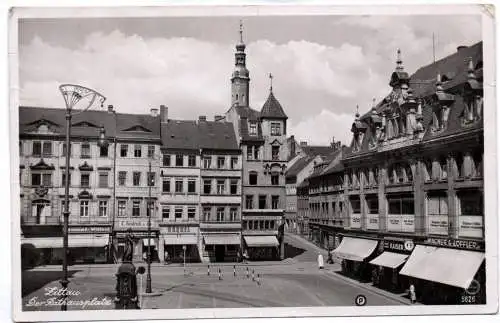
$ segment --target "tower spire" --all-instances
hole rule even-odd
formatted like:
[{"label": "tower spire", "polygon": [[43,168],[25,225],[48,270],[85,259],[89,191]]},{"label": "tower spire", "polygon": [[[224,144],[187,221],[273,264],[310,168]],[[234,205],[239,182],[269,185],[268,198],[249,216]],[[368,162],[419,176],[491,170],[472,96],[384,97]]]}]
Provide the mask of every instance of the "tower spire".
[{"label": "tower spire", "polygon": [[401,50],[398,48],[397,50],[396,71],[403,71],[404,67],[403,69],[401,54]]},{"label": "tower spire", "polygon": [[273,77],[272,73],[269,73],[270,85],[270,92],[274,91],[273,90]]},{"label": "tower spire", "polygon": [[355,116],[356,120],[359,120],[360,115],[359,112],[359,105],[356,105],[356,111]]},{"label": "tower spire", "polygon": [[240,43],[243,43],[243,23],[241,19],[240,22],[239,27],[240,39]]}]

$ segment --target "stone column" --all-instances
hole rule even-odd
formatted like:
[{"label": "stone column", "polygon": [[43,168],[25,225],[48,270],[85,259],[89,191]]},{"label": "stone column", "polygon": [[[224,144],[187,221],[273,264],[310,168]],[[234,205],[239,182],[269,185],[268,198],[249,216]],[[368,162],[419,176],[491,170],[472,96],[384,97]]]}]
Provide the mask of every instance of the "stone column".
[{"label": "stone column", "polygon": [[464,173],[464,177],[469,178],[472,176],[473,170],[473,160],[470,151],[468,151],[464,153],[463,166]]},{"label": "stone column", "polygon": [[386,232],[387,222],[386,224],[387,218],[387,212],[386,201],[385,188],[387,177],[387,162],[380,165],[379,174],[377,181],[378,181],[378,193],[379,215],[379,220],[378,218],[379,226],[379,232]]}]

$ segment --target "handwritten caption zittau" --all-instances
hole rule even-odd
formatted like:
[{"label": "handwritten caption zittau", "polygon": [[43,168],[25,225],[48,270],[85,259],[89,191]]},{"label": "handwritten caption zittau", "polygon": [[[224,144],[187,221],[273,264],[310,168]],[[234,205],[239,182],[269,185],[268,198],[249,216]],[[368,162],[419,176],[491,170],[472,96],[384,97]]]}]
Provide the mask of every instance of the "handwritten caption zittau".
[{"label": "handwritten caption zittau", "polygon": [[[28,300],[25,306],[30,307],[41,307],[60,306],[64,304],[68,306],[72,306],[79,307],[83,309],[90,307],[100,307],[111,306],[113,302],[110,298],[106,297],[98,298],[100,297],[94,297],[90,299],[70,299],[69,297],[77,297],[82,295],[81,291],[64,288],[54,287],[46,287],[45,290],[44,297],[34,296]],[[68,297],[65,297],[66,294]]]}]

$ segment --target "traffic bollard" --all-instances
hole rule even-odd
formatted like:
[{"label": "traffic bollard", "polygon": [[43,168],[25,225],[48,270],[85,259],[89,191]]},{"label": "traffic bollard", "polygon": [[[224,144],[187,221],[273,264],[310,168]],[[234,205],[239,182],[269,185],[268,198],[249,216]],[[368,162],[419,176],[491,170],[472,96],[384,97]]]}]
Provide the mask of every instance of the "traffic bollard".
[{"label": "traffic bollard", "polygon": [[218,276],[219,280],[222,280],[222,273],[220,267],[218,271]]},{"label": "traffic bollard", "polygon": [[210,265],[206,266],[208,267],[207,274],[207,276],[210,276]]},{"label": "traffic bollard", "polygon": [[260,274],[257,274],[257,284],[260,285]]},{"label": "traffic bollard", "polygon": [[254,270],[252,270],[252,281],[255,281],[255,277]]},{"label": "traffic bollard", "polygon": [[236,269],[234,264],[233,267],[233,276],[236,277]]},{"label": "traffic bollard", "polygon": [[249,278],[249,270],[247,266],[246,269],[246,277]]}]

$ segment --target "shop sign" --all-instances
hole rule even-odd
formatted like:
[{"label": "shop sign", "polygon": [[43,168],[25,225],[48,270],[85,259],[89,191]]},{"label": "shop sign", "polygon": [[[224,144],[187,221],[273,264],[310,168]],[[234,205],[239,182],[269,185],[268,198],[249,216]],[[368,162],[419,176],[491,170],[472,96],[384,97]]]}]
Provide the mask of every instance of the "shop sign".
[{"label": "shop sign", "polygon": [[[133,239],[134,238],[148,238],[148,232],[146,231],[140,231],[138,232],[132,232]],[[117,238],[122,238],[126,237],[128,233],[126,232],[117,232],[116,235]],[[149,235],[152,239],[157,238],[158,234],[158,231],[151,231],[150,235]]]},{"label": "shop sign", "polygon": [[410,253],[414,248],[414,244],[413,240],[396,240],[384,239],[383,244],[384,250],[387,250],[401,252]]},{"label": "shop sign", "polygon": [[361,215],[359,214],[351,214],[350,221],[350,227],[353,228],[361,228]]},{"label": "shop sign", "polygon": [[378,230],[379,228],[379,215],[377,214],[367,214],[366,217],[366,228],[369,230]]},{"label": "shop sign", "polygon": [[69,233],[110,233],[111,229],[109,226],[71,226],[67,229],[69,229]]},{"label": "shop sign", "polygon": [[459,236],[464,237],[479,238],[483,238],[483,216],[462,216],[462,214],[459,218]]},{"label": "shop sign", "polygon": [[123,228],[140,229],[147,229],[148,225],[148,221],[146,220],[119,220],[115,223],[117,223],[117,227]]},{"label": "shop sign", "polygon": [[439,235],[448,235],[448,216],[429,216],[428,219],[428,223],[429,229],[428,233],[430,234]]},{"label": "shop sign", "polygon": [[390,214],[388,215],[387,224],[387,229],[388,231],[397,232],[415,232],[415,230],[414,215],[398,215]]},{"label": "shop sign", "polygon": [[468,240],[457,239],[443,238],[427,238],[424,243],[430,245],[441,247],[455,248],[459,249],[476,250],[484,250],[484,242]]}]

